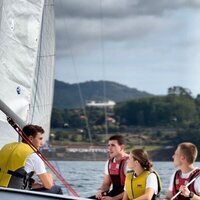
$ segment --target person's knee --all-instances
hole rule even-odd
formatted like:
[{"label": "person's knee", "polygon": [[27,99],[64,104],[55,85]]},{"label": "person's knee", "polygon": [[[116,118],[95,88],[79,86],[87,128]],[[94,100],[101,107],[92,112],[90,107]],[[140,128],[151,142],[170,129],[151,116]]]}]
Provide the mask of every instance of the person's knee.
[{"label": "person's knee", "polygon": [[63,192],[60,186],[56,185],[54,185],[54,187],[53,185],[51,189],[50,189],[52,193],[59,194],[63,194]]}]

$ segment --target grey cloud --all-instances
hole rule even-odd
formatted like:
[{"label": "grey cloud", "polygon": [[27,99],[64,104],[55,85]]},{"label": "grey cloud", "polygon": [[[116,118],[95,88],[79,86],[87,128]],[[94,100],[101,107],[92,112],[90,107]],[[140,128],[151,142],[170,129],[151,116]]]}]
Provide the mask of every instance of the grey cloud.
[{"label": "grey cloud", "polygon": [[136,15],[159,15],[165,12],[170,10],[174,10],[183,8],[200,9],[200,1],[198,0],[159,0],[161,1],[155,0],[99,0],[59,0],[55,0],[55,10],[58,18],[68,17],[77,18],[113,18],[124,17]]},{"label": "grey cloud", "polygon": [[107,42],[131,44],[139,41],[144,37],[146,37],[167,28],[176,28],[176,22],[170,22],[165,18],[163,17],[164,13],[171,11],[172,12],[179,9],[188,7],[196,9],[200,7],[200,0],[175,0],[131,0],[81,0],[61,0],[63,1],[56,0],[55,3],[56,20],[57,50],[57,55],[63,55],[67,56],[70,55],[70,50],[74,54],[80,54],[93,51],[95,47],[100,48],[102,42],[107,43]]},{"label": "grey cloud", "polygon": [[177,1],[169,0],[159,0],[161,1],[153,0],[138,0],[137,4],[131,1],[129,1],[130,5],[131,8],[139,15],[160,15],[164,13],[165,12],[172,10],[176,10],[184,8],[196,9],[200,9],[200,1],[198,0],[175,0]]}]

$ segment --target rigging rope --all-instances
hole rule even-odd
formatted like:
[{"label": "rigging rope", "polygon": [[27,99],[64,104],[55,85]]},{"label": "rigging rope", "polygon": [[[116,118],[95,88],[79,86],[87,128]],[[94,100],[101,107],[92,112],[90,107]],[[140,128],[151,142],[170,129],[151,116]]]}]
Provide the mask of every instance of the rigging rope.
[{"label": "rigging rope", "polygon": [[106,139],[108,136],[108,122],[107,118],[108,118],[107,112],[107,108],[106,104],[107,98],[106,99],[107,94],[106,89],[106,77],[105,60],[105,52],[104,48],[103,31],[103,11],[102,0],[100,0],[100,14],[101,24],[100,22],[101,28],[100,34],[101,46],[102,62],[103,79],[103,99],[105,103],[104,109],[105,123],[105,127]]},{"label": "rigging rope", "polygon": [[[67,41],[71,41],[70,40],[68,33],[67,28],[66,29],[66,38],[69,40],[66,40],[68,43],[69,48],[70,52],[70,54],[72,61],[73,68],[75,73],[75,77],[77,81],[77,86],[80,99],[81,103],[81,108],[83,111],[83,113],[85,117],[84,117],[86,125],[86,127],[89,139],[90,144],[93,145],[93,143],[91,133],[89,122],[89,121],[86,110],[84,102],[84,99],[82,93],[81,87],[79,81],[79,79],[77,71],[76,63],[74,57],[73,51],[71,46],[69,42]],[[67,24],[66,19],[64,19],[65,26],[66,28],[67,26]],[[61,5],[62,8],[64,8],[64,5]]]},{"label": "rigging rope", "polygon": [[16,131],[24,140],[32,149],[44,162],[49,168],[64,185],[74,196],[78,197],[78,194],[76,192],[70,185],[59,173],[54,167],[47,159],[33,144],[23,132],[21,128],[18,125],[18,124],[13,121],[12,118],[8,117],[7,118],[7,119],[9,123]]}]

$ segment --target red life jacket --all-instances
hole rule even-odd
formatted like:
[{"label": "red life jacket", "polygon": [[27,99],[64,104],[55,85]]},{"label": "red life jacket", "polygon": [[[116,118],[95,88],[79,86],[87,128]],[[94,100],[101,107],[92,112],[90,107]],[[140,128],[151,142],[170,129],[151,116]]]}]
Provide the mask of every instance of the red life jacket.
[{"label": "red life jacket", "polygon": [[[182,178],[181,175],[181,170],[176,171],[174,178],[173,190],[172,192],[174,196],[178,191],[179,193],[179,189],[181,185],[185,185],[189,182],[194,178],[200,175],[200,169],[198,168],[196,169],[190,174],[188,178]],[[195,193],[196,195],[196,192],[194,188],[194,182],[188,186],[188,188],[190,191]],[[180,195],[175,199],[180,200],[188,200],[190,199],[189,197],[185,197],[182,195]]]},{"label": "red life jacket", "polygon": [[113,195],[112,196],[118,195],[124,191],[125,179],[126,177],[124,173],[124,166],[128,158],[129,157],[124,157],[123,159],[118,162],[114,162],[114,158],[110,159],[108,163],[108,171],[111,178],[113,187],[112,191]]}]

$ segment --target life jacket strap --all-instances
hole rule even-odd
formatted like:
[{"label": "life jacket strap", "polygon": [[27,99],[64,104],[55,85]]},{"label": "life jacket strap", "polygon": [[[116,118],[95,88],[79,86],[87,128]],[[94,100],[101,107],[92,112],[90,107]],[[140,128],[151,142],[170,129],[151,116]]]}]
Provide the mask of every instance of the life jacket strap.
[{"label": "life jacket strap", "polygon": [[9,174],[16,177],[20,178],[24,178],[25,177],[25,173],[24,175],[18,172],[12,171],[13,170],[9,170],[8,169],[7,174]]}]

